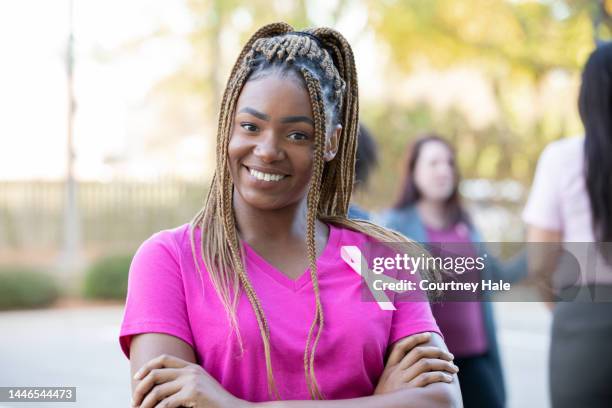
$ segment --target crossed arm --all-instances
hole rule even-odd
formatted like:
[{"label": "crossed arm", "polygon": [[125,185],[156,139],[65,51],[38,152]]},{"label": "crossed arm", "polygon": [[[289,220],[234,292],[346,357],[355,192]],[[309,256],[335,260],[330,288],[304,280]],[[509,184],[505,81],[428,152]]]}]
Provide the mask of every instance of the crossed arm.
[{"label": "crossed arm", "polygon": [[220,407],[254,408],[259,406],[273,408],[308,408],[312,407],[333,408],[355,407],[360,408],[462,407],[461,396],[457,375],[458,369],[452,363],[453,356],[449,353],[441,337],[434,333],[422,333],[404,338],[393,344],[383,372],[374,394],[368,397],[340,400],[312,401],[277,401],[254,403],[238,399],[228,392],[196,362],[194,351],[187,343],[173,336],[156,333],[146,333],[134,337],[131,344],[130,357],[132,375],[133,405],[143,408]]}]

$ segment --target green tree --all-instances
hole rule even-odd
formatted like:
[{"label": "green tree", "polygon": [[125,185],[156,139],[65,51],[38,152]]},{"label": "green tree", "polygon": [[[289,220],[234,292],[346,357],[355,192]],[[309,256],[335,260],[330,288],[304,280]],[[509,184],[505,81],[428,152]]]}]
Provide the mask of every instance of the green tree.
[{"label": "green tree", "polygon": [[[388,45],[393,57],[392,68],[409,75],[417,64],[425,63],[433,68],[444,69],[459,65],[470,65],[485,74],[493,90],[500,114],[500,120],[488,129],[478,131],[470,128],[451,111],[445,117],[430,121],[431,130],[445,131],[461,149],[462,166],[467,176],[513,177],[528,181],[532,173],[539,154],[546,142],[564,136],[572,121],[577,118],[551,117],[546,106],[537,106],[536,120],[531,122],[514,110],[512,100],[520,86],[538,91],[550,73],[560,70],[576,78],[589,52],[593,48],[592,33],[593,1],[546,1],[436,0],[380,1],[369,0],[370,23],[379,40]],[[389,111],[373,119],[380,123],[393,123],[388,116],[398,113]],[[406,135],[401,129],[382,129],[392,135]],[[385,145],[390,136],[382,134]],[[535,103],[528,99],[522,103]],[[415,129],[414,125],[404,129]]]}]

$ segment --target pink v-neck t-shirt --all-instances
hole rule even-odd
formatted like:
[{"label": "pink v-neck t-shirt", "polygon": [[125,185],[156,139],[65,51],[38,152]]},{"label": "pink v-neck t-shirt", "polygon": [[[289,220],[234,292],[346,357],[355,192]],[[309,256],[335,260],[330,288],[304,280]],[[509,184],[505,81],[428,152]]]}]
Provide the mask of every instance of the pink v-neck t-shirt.
[{"label": "pink v-neck t-shirt", "polygon": [[[194,349],[198,363],[230,392],[237,397],[253,402],[270,400],[268,389],[263,345],[253,310],[245,294],[241,294],[237,309],[237,316],[244,349],[242,355],[236,335],[231,332],[225,310],[214,288],[200,256],[197,257],[202,273],[201,278],[195,267],[189,239],[189,224],[155,233],[138,248],[130,268],[127,298],[119,340],[123,352],[129,358],[131,337],[143,333],[164,333],[182,339]],[[361,278],[339,257],[342,245],[361,245],[371,238],[361,233],[330,225],[328,243],[317,261],[321,300],[324,312],[325,323],[316,352],[315,373],[321,391],[327,399],[355,398],[372,394],[384,367],[385,354],[392,343],[404,337],[421,332],[440,332],[434,319],[428,302],[396,302],[394,311],[382,310],[378,303],[363,300]],[[280,397],[285,400],[301,400],[310,399],[303,366],[304,349],[316,306],[309,269],[294,281],[268,263],[244,242],[247,273],[261,303],[270,328],[272,368]],[[196,230],[196,248],[200,248],[199,230]]]}]

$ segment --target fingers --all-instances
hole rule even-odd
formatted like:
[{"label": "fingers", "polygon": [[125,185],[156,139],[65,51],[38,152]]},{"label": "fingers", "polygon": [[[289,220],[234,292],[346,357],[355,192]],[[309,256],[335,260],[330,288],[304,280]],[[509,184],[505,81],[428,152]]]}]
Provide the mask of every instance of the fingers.
[{"label": "fingers", "polygon": [[404,370],[402,377],[403,382],[408,383],[423,373],[434,372],[439,372],[450,375],[455,374],[459,371],[459,368],[451,362],[444,360],[433,358],[423,358],[416,363]]},{"label": "fingers", "polygon": [[438,347],[434,346],[418,346],[409,351],[403,358],[399,364],[401,369],[406,369],[412,366],[420,360],[423,359],[437,359],[449,361],[452,361],[454,357],[451,353],[444,350]]},{"label": "fingers", "polygon": [[446,373],[438,371],[433,371],[420,374],[414,379],[408,383],[408,387],[423,387],[430,384],[439,382],[452,383],[453,377]]},{"label": "fingers", "polygon": [[132,397],[132,402],[133,406],[138,406],[152,390],[156,385],[170,382],[177,378],[180,373],[178,369],[164,368],[157,368],[151,370],[135,388]]},{"label": "fingers", "polygon": [[172,355],[163,354],[152,359],[142,366],[135,374],[133,378],[137,381],[147,375],[150,370],[158,368],[181,368],[191,364],[190,363]]},{"label": "fingers", "polygon": [[142,402],[139,406],[139,408],[152,408],[158,405],[158,403],[164,400],[165,398],[177,393],[181,390],[181,385],[176,381],[168,382],[154,386],[146,396]]},{"label": "fingers", "polygon": [[191,407],[195,407],[196,405],[187,399],[183,392],[179,392],[168,397],[153,407],[156,408],[172,408]]},{"label": "fingers", "polygon": [[409,336],[402,339],[395,343],[393,347],[390,355],[387,361],[387,366],[398,364],[404,357],[408,352],[419,344],[428,342],[432,334],[428,332],[424,332]]}]

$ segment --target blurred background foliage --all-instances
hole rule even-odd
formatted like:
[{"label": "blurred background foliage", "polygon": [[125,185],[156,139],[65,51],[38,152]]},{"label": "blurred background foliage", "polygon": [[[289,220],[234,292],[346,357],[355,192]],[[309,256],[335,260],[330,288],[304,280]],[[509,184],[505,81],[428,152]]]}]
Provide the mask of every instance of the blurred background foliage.
[{"label": "blurred background foliage", "polygon": [[38,308],[48,306],[54,303],[60,295],[60,291],[52,275],[30,268],[0,266],[0,310],[21,309]]},{"label": "blurred background foliage", "polygon": [[[380,61],[380,75],[373,79],[362,75],[359,82],[380,81],[367,86],[381,89],[377,94],[361,90],[361,117],[372,129],[379,143],[383,160],[372,181],[370,194],[361,194],[356,198],[369,207],[379,208],[387,206],[397,187],[395,175],[407,142],[421,132],[435,131],[451,139],[458,148],[460,165],[466,178],[513,179],[528,187],[539,154],[546,143],[552,140],[580,133],[581,128],[575,107],[580,68],[594,45],[595,24],[599,35],[605,37],[609,31],[609,19],[605,11],[607,4],[594,1],[412,0],[401,1],[339,0],[329,2],[297,0],[279,1],[249,1],[190,0],[186,3],[196,22],[189,38],[194,58],[158,84],[156,93],[172,103],[167,109],[175,110],[190,106],[190,100],[201,108],[194,112],[212,144],[220,97],[230,68],[243,43],[260,25],[283,19],[298,28],[327,24],[340,29],[350,26],[358,11],[366,16],[356,30],[347,30],[346,34],[358,53],[365,49],[374,55],[357,55],[359,72],[359,59],[374,58]],[[411,98],[404,84],[413,76],[426,72],[433,73],[429,86],[436,83],[436,76],[443,76],[457,70],[477,76],[479,86],[485,89],[489,99],[475,100],[471,107],[466,98],[456,98],[441,109],[432,105],[426,96]],[[359,48],[359,42],[370,33],[374,37],[373,47]],[[483,108],[478,104],[488,104],[481,120],[472,120]],[[468,94],[472,91],[467,85],[463,92]],[[432,93],[445,91],[430,89]],[[198,127],[197,119],[191,122]]]},{"label": "blurred background foliage", "polygon": [[[214,163],[218,108],[227,77],[244,43],[261,25],[284,20],[298,29],[314,26],[331,26],[342,32],[353,46],[359,78],[361,120],[369,127],[378,142],[380,163],[367,188],[355,194],[355,201],[374,212],[393,204],[401,180],[403,152],[411,139],[424,132],[440,133],[454,144],[464,181],[461,191],[488,240],[520,240],[523,233],[519,216],[539,155],[548,142],[582,133],[576,106],[581,67],[597,42],[611,38],[611,0],[362,0],[182,0],[167,10],[184,9],[185,18],[171,24],[162,14],[154,17],[154,27],[113,45],[103,41],[113,30],[104,23],[86,36],[86,29],[76,30],[76,76],[83,89],[97,80],[113,91],[105,97],[115,105],[124,105],[110,129],[125,132],[119,148],[105,156],[106,178],[78,180],[73,233],[80,246],[64,252],[83,258],[71,290],[93,297],[123,298],[130,256],[116,257],[117,253],[131,254],[151,233],[188,222],[203,204]],[[67,237],[65,181],[0,180],[0,265],[26,265],[45,270],[57,261]],[[101,88],[93,88],[77,101],[77,138],[92,151],[102,139],[95,130],[105,118],[96,102]],[[140,81],[140,76],[153,79],[143,97],[130,98],[120,88]],[[75,20],[92,23],[100,3],[90,2],[81,6],[92,8]],[[158,77],[154,65],[166,56],[172,60]],[[169,6],[157,2],[152,14]],[[130,61],[140,68],[128,70]],[[64,275],[65,281],[72,282],[71,275]]]},{"label": "blurred background foliage", "polygon": [[87,270],[84,283],[83,292],[84,297],[94,299],[106,299],[125,300],[127,292],[128,276],[129,269],[133,256],[130,254],[116,254],[112,255],[108,255],[95,261],[91,267]]}]

